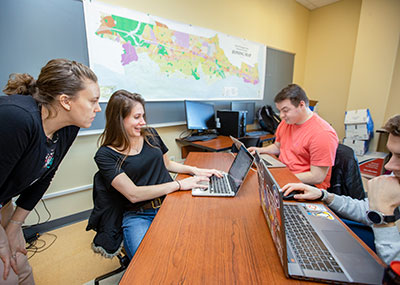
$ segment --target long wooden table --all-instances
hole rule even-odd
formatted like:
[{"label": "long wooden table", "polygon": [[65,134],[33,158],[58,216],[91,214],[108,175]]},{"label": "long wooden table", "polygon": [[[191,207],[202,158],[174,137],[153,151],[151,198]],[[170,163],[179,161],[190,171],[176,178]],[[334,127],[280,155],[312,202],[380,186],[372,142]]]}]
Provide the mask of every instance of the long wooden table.
[{"label": "long wooden table", "polygon": [[[192,197],[190,191],[182,191],[173,193],[167,196],[122,279],[120,284],[277,284],[300,283],[317,284],[313,282],[306,282],[286,278],[281,265],[260,206],[259,198],[257,172],[252,169],[246,179],[238,195],[234,198]],[[233,155],[229,153],[199,153],[191,152],[187,158],[186,164],[202,167],[215,168],[227,171],[233,159]],[[286,168],[277,168],[270,170],[280,185],[299,180]]]}]

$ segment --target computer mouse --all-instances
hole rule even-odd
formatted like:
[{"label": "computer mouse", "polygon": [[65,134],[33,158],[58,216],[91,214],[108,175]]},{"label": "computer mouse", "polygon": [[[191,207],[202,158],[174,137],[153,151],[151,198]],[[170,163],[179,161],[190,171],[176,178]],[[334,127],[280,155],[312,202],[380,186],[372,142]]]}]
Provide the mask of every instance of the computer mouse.
[{"label": "computer mouse", "polygon": [[283,200],[295,200],[294,196],[297,194],[302,194],[302,192],[301,191],[297,191],[295,190],[293,191],[286,196],[282,195]]}]

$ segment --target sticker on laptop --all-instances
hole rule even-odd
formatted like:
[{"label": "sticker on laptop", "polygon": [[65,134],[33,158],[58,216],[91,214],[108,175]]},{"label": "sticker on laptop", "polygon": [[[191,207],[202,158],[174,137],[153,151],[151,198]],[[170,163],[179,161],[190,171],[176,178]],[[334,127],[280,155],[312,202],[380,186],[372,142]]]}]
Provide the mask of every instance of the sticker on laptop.
[{"label": "sticker on laptop", "polygon": [[331,213],[327,211],[327,210],[323,205],[317,204],[304,204],[306,203],[302,204],[308,215],[313,216],[325,218],[329,220],[333,220],[335,219]]}]

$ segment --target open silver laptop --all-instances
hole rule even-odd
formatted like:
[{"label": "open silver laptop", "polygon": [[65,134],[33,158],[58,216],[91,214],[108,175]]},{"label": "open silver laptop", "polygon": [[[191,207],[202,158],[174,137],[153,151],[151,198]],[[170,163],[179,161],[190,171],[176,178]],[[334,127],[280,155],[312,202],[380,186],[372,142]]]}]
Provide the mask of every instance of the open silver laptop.
[{"label": "open silver laptop", "polygon": [[[279,168],[286,167],[286,165],[277,159],[276,159],[270,155],[266,154],[260,154],[261,158],[265,161],[266,166],[270,168]],[[241,146],[245,147],[245,146],[242,142],[235,138],[231,136],[230,137],[238,150],[240,147]]]},{"label": "open silver laptop", "polygon": [[323,204],[293,202],[283,202],[280,187],[257,152],[255,158],[259,180],[259,189],[261,205],[273,240],[286,276],[294,278],[337,283],[380,284],[383,278],[384,268],[373,257],[328,210]]},{"label": "open silver laptop", "polygon": [[244,181],[254,161],[254,157],[249,153],[245,147],[240,147],[239,151],[234,160],[228,172],[229,173],[223,173],[223,177],[221,178],[214,176],[211,177],[207,189],[197,188],[192,188],[192,196],[208,196],[227,197],[231,197],[236,196]]}]

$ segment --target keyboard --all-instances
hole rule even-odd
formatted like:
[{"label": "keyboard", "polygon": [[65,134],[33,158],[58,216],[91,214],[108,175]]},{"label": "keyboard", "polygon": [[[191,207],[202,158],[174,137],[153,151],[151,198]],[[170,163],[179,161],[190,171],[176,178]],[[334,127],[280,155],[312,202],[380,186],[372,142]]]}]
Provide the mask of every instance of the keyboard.
[{"label": "keyboard", "polygon": [[288,243],[291,245],[298,262],[303,269],[322,271],[327,272],[337,272],[341,273],[343,272],[339,265],[324,244],[309,222],[298,207],[298,205],[292,205],[284,204],[285,228]]},{"label": "keyboard", "polygon": [[265,131],[251,131],[253,132],[248,132],[247,131],[246,136],[261,136],[265,135],[270,134],[269,132]]},{"label": "keyboard", "polygon": [[229,193],[229,187],[226,179],[224,179],[224,177],[219,178],[216,176],[211,176],[210,181],[210,193]]},{"label": "keyboard", "polygon": [[219,135],[213,134],[207,134],[205,135],[195,135],[185,138],[184,140],[189,142],[198,141],[205,141],[213,139],[217,137]]}]

